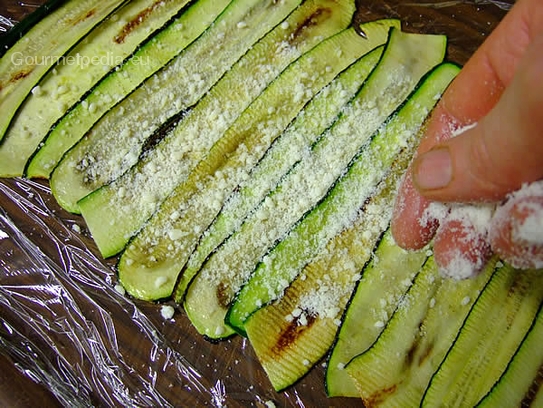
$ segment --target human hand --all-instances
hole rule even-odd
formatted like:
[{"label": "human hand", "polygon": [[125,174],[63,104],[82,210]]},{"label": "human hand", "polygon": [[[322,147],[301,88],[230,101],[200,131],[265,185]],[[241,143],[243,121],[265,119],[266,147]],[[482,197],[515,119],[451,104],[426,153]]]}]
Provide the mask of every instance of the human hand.
[{"label": "human hand", "polygon": [[[543,180],[543,160],[543,2],[539,0],[519,0],[481,47],[468,62],[445,94],[432,114],[416,156],[406,174],[399,191],[392,223],[393,236],[398,244],[407,249],[420,249],[434,238],[434,255],[439,268],[446,274],[458,277],[469,276],[482,267],[492,250],[504,260],[519,268],[543,267]],[[476,205],[460,205],[436,206],[431,202],[476,203]],[[532,185],[515,194],[510,194],[533,181]]]}]

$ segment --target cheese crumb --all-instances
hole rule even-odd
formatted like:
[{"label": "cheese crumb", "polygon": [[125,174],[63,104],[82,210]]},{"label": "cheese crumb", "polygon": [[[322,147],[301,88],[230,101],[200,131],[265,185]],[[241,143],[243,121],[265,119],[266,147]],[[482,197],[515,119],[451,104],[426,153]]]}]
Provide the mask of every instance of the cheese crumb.
[{"label": "cheese crumb", "polygon": [[169,305],[163,305],[161,308],[161,315],[164,319],[168,320],[173,318],[175,311],[173,307]]},{"label": "cheese crumb", "polygon": [[114,290],[118,293],[123,296],[126,294],[126,291],[124,287],[120,284],[116,284],[114,287]]}]

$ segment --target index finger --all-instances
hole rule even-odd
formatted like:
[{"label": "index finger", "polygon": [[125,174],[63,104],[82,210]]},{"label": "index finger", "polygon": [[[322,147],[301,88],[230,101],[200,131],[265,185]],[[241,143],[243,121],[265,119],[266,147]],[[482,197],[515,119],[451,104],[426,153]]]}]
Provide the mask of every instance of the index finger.
[{"label": "index finger", "polygon": [[[539,0],[519,0],[478,50],[470,59],[445,93],[433,112],[425,130],[425,134],[417,150],[417,155],[429,150],[441,141],[450,138],[456,130],[479,121],[483,117],[496,105],[506,87],[511,83],[518,64],[525,50],[538,31],[543,29],[543,8]],[[423,246],[431,240],[436,225],[420,225],[420,217],[429,201],[421,196],[413,185],[412,178],[407,176],[399,191],[392,223],[392,230],[396,242],[403,247],[415,249]],[[410,167],[407,171],[409,176],[411,172]]]}]

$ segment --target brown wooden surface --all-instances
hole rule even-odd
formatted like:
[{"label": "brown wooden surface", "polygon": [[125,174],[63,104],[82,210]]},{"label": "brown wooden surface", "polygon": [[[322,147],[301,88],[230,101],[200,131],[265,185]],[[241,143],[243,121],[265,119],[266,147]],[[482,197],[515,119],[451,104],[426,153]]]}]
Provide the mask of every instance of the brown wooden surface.
[{"label": "brown wooden surface", "polygon": [[[218,381],[223,381],[227,390],[226,403],[230,406],[246,406],[254,403],[253,394],[259,396],[259,401],[274,400],[278,406],[298,406],[297,397],[308,407],[325,406],[361,406],[358,400],[326,399],[323,384],[323,369],[319,366],[294,387],[281,394],[273,393],[249,346],[239,337],[216,345],[205,341],[197,334],[181,311],[177,312],[175,320],[171,322],[164,322],[159,313],[159,306],[136,301],[137,310],[145,314],[168,342],[171,348],[185,357],[190,365],[203,374],[202,383],[204,387],[212,387]],[[422,2],[393,0],[375,1],[360,1],[360,19],[366,21],[384,17],[396,17],[402,19],[406,31],[448,34],[449,40],[448,60],[463,64],[492,30],[503,16],[505,11],[493,5],[456,4],[452,6],[450,1],[441,2],[444,7],[436,7],[440,2]],[[105,292],[99,288],[89,287],[86,295],[98,304],[109,310],[117,336],[117,341],[125,363],[136,372],[145,373],[149,364],[149,354],[154,344],[140,338],[139,331],[126,316],[131,303],[117,303],[110,300],[111,292]],[[59,403],[47,391],[14,368],[12,360],[0,356],[0,406],[55,406]],[[56,263],[61,263],[58,248],[48,240],[44,231],[38,231],[26,212],[19,206],[0,192],[0,204],[17,226]],[[175,406],[200,405],[205,402],[197,396],[197,391],[175,385],[176,379],[159,378],[155,388]],[[81,218],[66,213],[59,209],[46,191],[38,190],[38,195],[46,201],[46,206],[52,212],[44,218],[47,228],[60,231],[63,225],[78,224],[84,226]],[[0,285],[38,285],[42,283],[39,276],[28,273],[12,274],[4,278],[0,268]],[[34,7],[20,7],[18,0],[2,0],[0,4],[0,15],[19,20]],[[14,311],[0,309],[0,319],[20,328],[23,333],[29,329]],[[25,261],[13,257],[0,263],[4,270],[24,269]],[[55,353],[37,340],[35,346],[44,352],[44,359],[55,364]],[[76,243],[83,249],[87,248],[94,254],[98,254],[89,236],[83,236],[81,241]],[[97,405],[105,405],[99,390],[89,389],[90,398]],[[85,318],[95,322],[97,327],[104,327],[99,318],[90,307],[85,313]],[[104,262],[103,280],[112,279],[111,265]],[[18,191],[23,189],[13,181],[0,180],[3,185]],[[78,361],[78,351],[63,350],[64,356],[73,356],[73,361]],[[62,347],[64,339],[59,333],[51,337]],[[81,372],[91,375],[92,367],[82,364]],[[82,295],[74,292],[75,297],[81,296],[82,302],[86,301]],[[10,337],[4,332],[0,331],[0,336]],[[17,339],[7,338],[8,343]],[[133,386],[127,378],[128,387]],[[33,0],[33,4],[41,2]]]}]

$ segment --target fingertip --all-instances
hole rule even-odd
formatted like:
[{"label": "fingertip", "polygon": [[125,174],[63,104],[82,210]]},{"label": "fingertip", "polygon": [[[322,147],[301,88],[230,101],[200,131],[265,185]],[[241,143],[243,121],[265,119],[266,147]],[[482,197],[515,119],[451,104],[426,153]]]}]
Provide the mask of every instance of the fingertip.
[{"label": "fingertip", "polygon": [[432,238],[437,228],[437,220],[425,216],[425,212],[430,202],[420,195],[415,189],[412,182],[410,171],[408,171],[402,181],[394,204],[394,208],[391,225],[391,231],[396,244],[405,249],[410,250],[419,250],[428,244]]},{"label": "fingertip", "polygon": [[440,273],[444,276],[458,280],[473,277],[481,271],[487,262],[491,255],[490,247],[487,242],[485,235],[479,232],[475,227],[460,220],[453,219],[442,221],[434,239],[434,258]]},{"label": "fingertip", "polygon": [[489,238],[493,251],[499,255],[502,259],[516,268],[521,269],[543,268],[543,196],[518,196],[514,195],[503,205],[498,208],[493,218],[489,234]]}]

